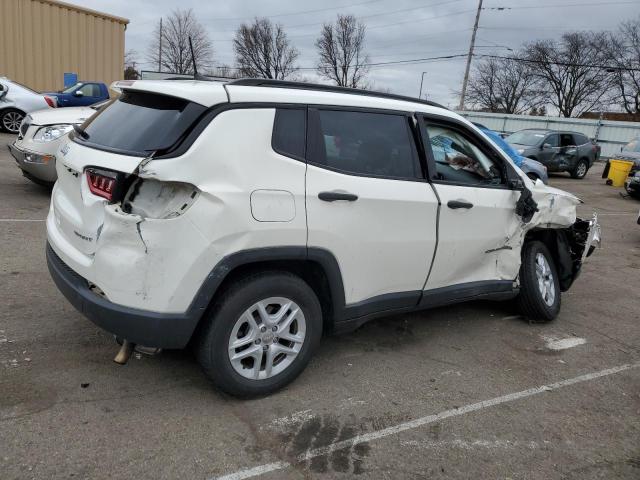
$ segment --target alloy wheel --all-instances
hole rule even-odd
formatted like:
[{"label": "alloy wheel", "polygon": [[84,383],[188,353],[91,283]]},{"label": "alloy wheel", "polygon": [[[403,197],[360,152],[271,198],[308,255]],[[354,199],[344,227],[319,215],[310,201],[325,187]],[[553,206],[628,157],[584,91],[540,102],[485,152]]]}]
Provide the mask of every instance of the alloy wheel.
[{"label": "alloy wheel", "polygon": [[552,270],[545,256],[541,253],[537,253],[535,261],[536,276],[540,293],[545,304],[550,307],[554,304],[556,295],[555,286]]},{"label": "alloy wheel", "polygon": [[237,373],[248,379],[259,380],[270,378],[282,372],[291,365],[300,352],[305,341],[306,327],[306,320],[301,308],[293,300],[282,297],[271,297],[255,303],[240,316],[232,329],[228,344],[228,355],[232,366]]},{"label": "alloy wheel", "polygon": [[4,128],[11,133],[18,133],[22,121],[24,116],[18,112],[14,111],[10,111],[3,116],[2,121]]}]

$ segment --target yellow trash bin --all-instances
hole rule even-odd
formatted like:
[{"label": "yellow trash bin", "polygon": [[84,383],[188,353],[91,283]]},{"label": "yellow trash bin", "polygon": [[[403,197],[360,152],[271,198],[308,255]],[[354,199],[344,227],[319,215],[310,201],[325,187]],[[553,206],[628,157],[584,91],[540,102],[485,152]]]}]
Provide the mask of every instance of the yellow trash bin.
[{"label": "yellow trash bin", "polygon": [[631,161],[617,160],[609,160],[610,166],[608,176],[612,186],[619,187],[623,186],[634,164],[635,163]]}]

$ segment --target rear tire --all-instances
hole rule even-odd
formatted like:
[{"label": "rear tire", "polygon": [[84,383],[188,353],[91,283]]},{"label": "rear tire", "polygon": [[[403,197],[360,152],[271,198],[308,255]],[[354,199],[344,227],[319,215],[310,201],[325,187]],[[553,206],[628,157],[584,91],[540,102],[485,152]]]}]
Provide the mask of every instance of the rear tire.
[{"label": "rear tire", "polygon": [[280,389],[295,379],[306,367],[321,338],[323,322],[321,306],[313,290],[300,278],[287,272],[272,271],[255,274],[238,280],[224,292],[203,321],[207,322],[196,344],[196,355],[204,371],[217,387],[230,395],[246,398],[266,395]]},{"label": "rear tire", "polygon": [[586,175],[588,171],[589,167],[587,160],[584,159],[580,159],[577,163],[574,169],[570,172],[573,179],[583,179]]},{"label": "rear tire", "polygon": [[15,109],[8,109],[1,112],[0,115],[0,125],[3,130],[9,133],[14,134],[18,134],[19,132],[20,125],[25,116],[25,115],[22,111]]},{"label": "rear tire", "polygon": [[549,322],[556,318],[560,310],[561,303],[559,281],[554,261],[547,247],[541,241],[531,241],[524,244],[522,254],[522,262],[519,275],[520,281],[520,291],[516,301],[522,314],[532,320],[539,322]]}]

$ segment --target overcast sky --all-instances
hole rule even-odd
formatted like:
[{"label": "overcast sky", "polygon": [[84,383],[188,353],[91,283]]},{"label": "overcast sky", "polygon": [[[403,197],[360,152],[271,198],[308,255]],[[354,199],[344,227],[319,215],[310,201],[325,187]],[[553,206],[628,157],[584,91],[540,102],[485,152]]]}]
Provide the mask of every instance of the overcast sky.
[{"label": "overcast sky", "polygon": [[[142,69],[157,70],[146,58],[151,34],[160,17],[169,15],[172,9],[192,9],[214,43],[216,64],[235,65],[231,40],[238,25],[259,16],[266,16],[283,25],[291,41],[300,51],[299,66],[306,69],[299,72],[310,80],[319,80],[313,69],[317,60],[314,44],[323,22],[331,22],[338,13],[355,15],[367,26],[366,49],[372,63],[425,58],[467,53],[478,0],[328,0],[324,2],[306,2],[298,0],[240,0],[207,2],[192,0],[66,0],[98,10],[130,19],[126,34],[126,48],[137,51],[136,58]],[[568,30],[614,30],[620,22],[640,15],[640,0],[484,0],[476,42],[476,53],[510,54],[506,47],[516,49],[525,42],[543,38],[555,39]],[[369,78],[377,88],[387,88],[396,93],[418,96],[422,71],[426,72],[423,90],[431,100],[450,106],[457,105],[456,91],[460,91],[466,58],[426,61],[418,64],[377,66],[371,67]],[[510,8],[506,10],[491,9],[498,7]]]}]

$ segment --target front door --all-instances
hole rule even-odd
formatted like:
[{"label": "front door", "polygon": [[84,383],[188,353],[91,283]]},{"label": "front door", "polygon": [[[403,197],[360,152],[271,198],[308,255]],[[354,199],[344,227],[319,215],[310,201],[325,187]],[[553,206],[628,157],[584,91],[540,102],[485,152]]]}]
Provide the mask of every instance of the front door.
[{"label": "front door", "polygon": [[423,136],[429,160],[431,178],[440,200],[440,215],[437,252],[425,289],[430,290],[447,287],[464,288],[479,286],[495,287],[500,281],[509,289],[513,280],[517,277],[520,263],[519,236],[521,229],[521,220],[515,213],[515,205],[520,195],[519,191],[510,189],[507,184],[506,168],[508,162],[494,151],[486,142],[466,127],[422,116]]},{"label": "front door", "polygon": [[309,247],[325,249],[334,255],[340,268],[347,306],[366,312],[361,306],[376,305],[376,309],[394,307],[415,306],[421,294],[435,250],[438,202],[433,190],[425,179],[419,162],[411,116],[337,107],[309,109],[306,187],[306,199]]}]

